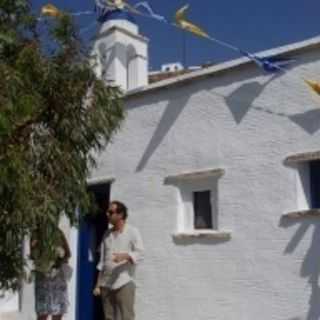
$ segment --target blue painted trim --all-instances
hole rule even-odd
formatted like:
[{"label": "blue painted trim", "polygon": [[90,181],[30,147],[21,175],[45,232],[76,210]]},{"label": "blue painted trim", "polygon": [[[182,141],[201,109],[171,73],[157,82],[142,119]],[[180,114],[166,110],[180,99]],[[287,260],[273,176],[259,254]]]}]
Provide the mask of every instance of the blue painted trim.
[{"label": "blue painted trim", "polygon": [[77,294],[78,294],[77,310],[78,310],[77,316],[77,320],[83,320],[94,319],[94,297],[92,293],[94,282],[95,267],[95,263],[88,260],[88,254],[90,249],[92,233],[93,233],[92,224],[89,219],[84,218],[80,225],[79,248],[78,255],[79,259],[78,278]]},{"label": "blue painted trim", "polygon": [[116,9],[111,11],[109,10],[107,11],[98,18],[98,20],[100,23],[104,23],[111,20],[125,20],[129,21],[133,23],[137,23],[136,22],[132,14],[129,13],[129,12],[118,9]]}]

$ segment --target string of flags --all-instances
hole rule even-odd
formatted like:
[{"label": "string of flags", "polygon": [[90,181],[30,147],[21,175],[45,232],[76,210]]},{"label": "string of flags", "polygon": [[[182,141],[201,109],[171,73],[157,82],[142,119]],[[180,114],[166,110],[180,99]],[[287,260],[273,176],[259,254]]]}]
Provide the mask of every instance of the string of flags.
[{"label": "string of flags", "polygon": [[47,4],[41,8],[41,15],[54,17],[56,18],[62,16],[62,13],[58,8],[51,4]]},{"label": "string of flags", "polygon": [[[45,16],[49,16],[57,18],[61,17],[63,14],[63,12],[61,11],[55,6],[51,4],[47,4],[41,8],[41,15]],[[91,15],[95,13],[92,11],[81,11],[79,12],[75,12],[71,13],[72,16]]]},{"label": "string of flags", "polygon": [[146,1],[141,2],[137,3],[134,7],[137,9],[141,7],[142,8],[145,10],[146,10],[147,15],[148,15],[152,18],[163,22],[168,23],[168,22],[164,16],[160,15],[155,13],[148,2]]},{"label": "string of flags", "polygon": [[[196,36],[207,40],[231,50],[235,51],[241,55],[251,60],[261,69],[265,72],[273,74],[281,72],[284,73],[288,72],[288,67],[296,60],[273,57],[260,57],[235,46],[229,43],[213,37],[208,34],[204,29],[192,22],[187,17],[187,12],[190,5],[186,5],[176,11],[174,17],[174,21],[169,21],[162,15],[155,12],[147,0],[139,2],[134,5],[129,4],[126,0],[95,0],[94,10],[90,11],[72,12],[69,14],[73,16],[90,15],[97,15],[97,21],[103,21],[102,18],[110,11],[118,10],[128,12],[134,15],[147,17],[172,26],[190,33]],[[58,18],[64,14],[57,7],[49,3],[41,8],[41,15],[49,17]],[[309,88],[318,95],[320,95],[320,83],[314,80],[302,79]],[[91,25],[84,30],[90,29],[93,26]]]},{"label": "string of flags", "polygon": [[189,7],[189,5],[186,5],[184,6],[176,12],[175,17],[176,26],[182,29],[192,33],[200,37],[204,37],[205,38],[210,39],[209,35],[202,29],[196,25],[192,23],[187,19],[186,14],[187,11]]}]

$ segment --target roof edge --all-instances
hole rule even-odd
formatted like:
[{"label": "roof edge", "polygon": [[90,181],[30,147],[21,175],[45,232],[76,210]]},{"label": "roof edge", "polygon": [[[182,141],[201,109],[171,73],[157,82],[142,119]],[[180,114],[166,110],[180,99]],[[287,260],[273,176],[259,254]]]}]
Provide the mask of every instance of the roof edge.
[{"label": "roof edge", "polygon": [[[244,65],[250,65],[254,63],[249,58],[245,57],[239,58],[224,62],[218,64],[210,67],[199,70],[193,71],[187,74],[178,76],[173,78],[162,80],[153,84],[143,87],[137,88],[133,90],[127,91],[124,97],[129,98],[138,96],[162,89],[177,85],[181,85],[193,80],[198,79],[209,77],[232,70]],[[255,53],[258,57],[277,56],[287,54],[299,53],[301,51],[308,50],[320,47],[320,35],[306,40],[275,48],[270,49],[263,51]]]}]

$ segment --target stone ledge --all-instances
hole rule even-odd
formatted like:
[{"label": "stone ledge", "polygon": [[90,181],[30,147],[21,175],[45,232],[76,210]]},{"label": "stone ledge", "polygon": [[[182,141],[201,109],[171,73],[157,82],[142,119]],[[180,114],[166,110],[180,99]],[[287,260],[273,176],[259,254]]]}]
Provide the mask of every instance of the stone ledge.
[{"label": "stone ledge", "polygon": [[305,209],[307,210],[302,210],[291,212],[286,213],[281,216],[284,218],[297,219],[301,218],[314,217],[320,217],[320,209]]},{"label": "stone ledge", "polygon": [[195,231],[190,231],[180,232],[173,234],[173,238],[178,240],[185,239],[193,239],[191,238],[197,239],[201,238],[202,239],[210,239],[227,240],[231,239],[231,231],[223,231],[203,230],[193,230]]},{"label": "stone ledge", "polygon": [[94,178],[91,178],[87,179],[87,183],[89,186],[94,185],[98,185],[107,183],[111,184],[115,182],[116,179],[112,177],[98,177]]},{"label": "stone ledge", "polygon": [[315,151],[311,152],[308,152],[300,153],[293,155],[287,157],[284,161],[284,162],[288,164],[292,164],[311,161],[320,160],[320,151]]},{"label": "stone ledge", "polygon": [[198,171],[183,173],[166,177],[164,181],[165,184],[169,184],[174,183],[180,181],[190,181],[200,179],[204,179],[214,177],[218,178],[225,174],[225,170],[220,168],[215,168],[217,169],[211,169],[202,171]]}]

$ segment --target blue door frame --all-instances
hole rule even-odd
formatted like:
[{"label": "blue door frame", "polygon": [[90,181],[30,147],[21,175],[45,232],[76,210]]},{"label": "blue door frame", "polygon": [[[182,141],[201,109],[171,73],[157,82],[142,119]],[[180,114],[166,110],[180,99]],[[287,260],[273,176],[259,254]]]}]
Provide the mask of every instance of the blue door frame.
[{"label": "blue door frame", "polygon": [[108,222],[105,213],[109,200],[110,188],[110,184],[99,184],[88,188],[94,195],[99,212],[94,215],[89,215],[83,218],[79,227],[78,250],[78,254],[77,291],[76,320],[103,320],[104,318],[100,299],[93,296],[93,291],[95,284],[98,271],[97,271],[96,266],[99,258],[98,251],[99,246],[104,233],[108,227]]},{"label": "blue door frame", "polygon": [[93,288],[95,279],[94,280],[95,272],[95,262],[92,258],[92,248],[90,248],[92,244],[93,228],[92,224],[86,219],[83,220],[80,225],[78,253],[78,263],[77,286],[77,309],[76,320],[94,320],[94,297],[92,293]]}]

